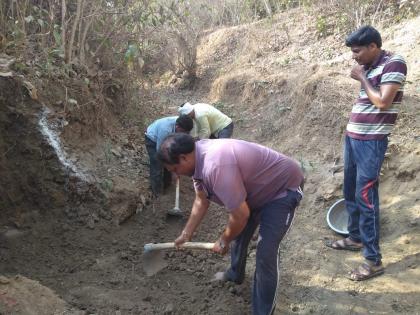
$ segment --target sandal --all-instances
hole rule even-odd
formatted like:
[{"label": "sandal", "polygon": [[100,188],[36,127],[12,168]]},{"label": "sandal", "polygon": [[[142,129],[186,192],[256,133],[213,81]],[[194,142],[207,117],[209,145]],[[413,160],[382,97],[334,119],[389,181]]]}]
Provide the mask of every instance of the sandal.
[{"label": "sandal", "polygon": [[344,238],[346,239],[336,240],[327,240],[325,243],[326,246],[332,248],[332,249],[341,250],[358,251],[362,249],[364,245],[360,244],[360,245],[353,242],[348,239],[350,238]]},{"label": "sandal", "polygon": [[350,280],[355,281],[361,281],[369,279],[373,277],[378,276],[383,274],[385,269],[382,264],[381,264],[377,266],[368,262],[365,262],[358,267],[359,268],[354,269],[350,272],[349,273],[347,278]]}]

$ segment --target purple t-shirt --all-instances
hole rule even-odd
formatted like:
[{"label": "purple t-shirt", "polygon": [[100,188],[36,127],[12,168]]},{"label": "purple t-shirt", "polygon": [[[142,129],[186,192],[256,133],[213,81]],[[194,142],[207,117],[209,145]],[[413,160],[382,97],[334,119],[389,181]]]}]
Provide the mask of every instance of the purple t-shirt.
[{"label": "purple t-shirt", "polygon": [[236,139],[219,139],[215,140],[203,140],[196,142],[195,155],[195,172],[193,176],[195,189],[205,192],[210,200],[220,205],[224,205],[229,211],[239,207],[242,202],[246,201],[251,209],[260,207],[269,202],[284,197],[288,189],[296,191],[303,180],[303,173],[297,162],[286,156],[261,145]]}]

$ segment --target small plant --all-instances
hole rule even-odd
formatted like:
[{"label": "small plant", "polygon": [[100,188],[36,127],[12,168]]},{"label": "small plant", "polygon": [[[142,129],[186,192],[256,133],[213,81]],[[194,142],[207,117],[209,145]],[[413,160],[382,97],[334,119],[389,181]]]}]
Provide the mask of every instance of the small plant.
[{"label": "small plant", "polygon": [[399,3],[398,9],[396,15],[397,22],[398,21],[405,19],[414,17],[420,13],[420,6],[417,0],[400,0]]},{"label": "small plant", "polygon": [[321,15],[322,16],[318,16],[316,20],[316,29],[318,37],[319,38],[328,36],[327,35],[327,30],[328,26],[327,24],[327,20],[325,16]]},{"label": "small plant", "polygon": [[298,160],[300,164],[300,166],[304,173],[315,170],[315,164],[311,161],[309,161],[303,158],[304,157],[299,157]]},{"label": "small plant", "polygon": [[134,67],[137,66],[141,69],[144,65],[144,61],[140,56],[140,51],[138,45],[134,44],[129,44],[127,49],[124,55],[124,60],[126,64],[129,71],[133,71]]},{"label": "small plant", "polygon": [[226,106],[226,104],[222,101],[218,101],[214,103],[213,102],[213,106],[217,108],[222,111],[223,111],[223,110]]},{"label": "small plant", "polygon": [[114,183],[113,182],[112,180],[107,178],[108,179],[104,179],[100,184],[101,188],[105,191],[107,192],[111,192],[113,188]]},{"label": "small plant", "polygon": [[103,150],[106,162],[107,163],[109,164],[111,162],[112,158],[112,145],[110,141],[108,140],[104,142]]}]

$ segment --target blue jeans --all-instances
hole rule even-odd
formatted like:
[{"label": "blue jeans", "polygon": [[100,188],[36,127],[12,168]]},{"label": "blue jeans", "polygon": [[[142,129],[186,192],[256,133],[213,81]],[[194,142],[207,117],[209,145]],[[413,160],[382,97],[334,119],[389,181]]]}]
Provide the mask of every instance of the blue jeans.
[{"label": "blue jeans", "polygon": [[254,275],[252,303],[254,315],[266,315],[273,314],[277,295],[277,289],[279,278],[279,247],[282,239],[290,227],[294,216],[294,212],[302,197],[302,193],[291,191],[287,191],[287,196],[267,203],[260,208],[251,210],[251,214],[246,226],[239,236],[232,242],[231,251],[231,266],[226,272],[227,279],[238,284],[242,283],[244,279],[248,245],[258,225],[260,225],[258,243],[257,241],[256,267]]},{"label": "blue jeans", "polygon": [[346,136],[344,155],[344,196],[346,203],[346,208],[349,214],[348,229],[351,240],[358,242],[362,242],[364,247],[363,254],[366,259],[372,261],[376,264],[380,263],[382,258],[379,246],[379,205],[378,182],[380,171],[384,158],[388,143],[387,137],[382,140],[358,140]]}]

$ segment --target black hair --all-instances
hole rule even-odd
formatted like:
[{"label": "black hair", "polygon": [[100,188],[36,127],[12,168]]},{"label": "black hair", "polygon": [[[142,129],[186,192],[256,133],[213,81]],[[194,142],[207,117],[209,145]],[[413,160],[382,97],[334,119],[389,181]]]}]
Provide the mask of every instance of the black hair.
[{"label": "black hair", "polygon": [[177,118],[176,122],[176,126],[177,125],[181,128],[187,132],[190,132],[193,128],[193,122],[192,118],[188,115],[181,115]]},{"label": "black hair", "polygon": [[170,165],[179,164],[179,156],[182,154],[188,154],[194,151],[195,147],[195,142],[193,138],[189,134],[181,133],[172,133],[167,136],[163,141],[157,153],[157,157],[162,163]]},{"label": "black hair", "polygon": [[367,46],[372,43],[375,43],[378,48],[381,48],[382,44],[382,41],[380,33],[373,27],[368,25],[369,26],[363,26],[353,32],[346,38],[345,43],[347,47],[356,46]]}]

